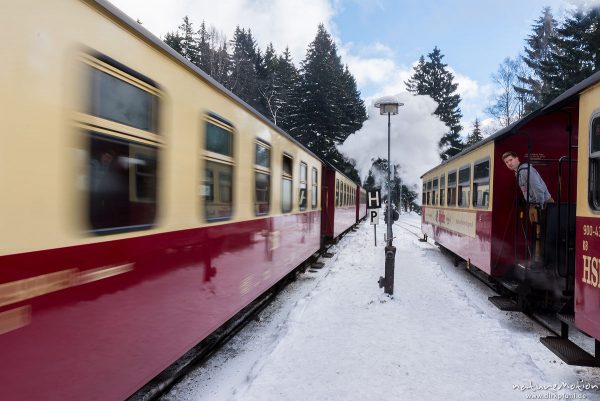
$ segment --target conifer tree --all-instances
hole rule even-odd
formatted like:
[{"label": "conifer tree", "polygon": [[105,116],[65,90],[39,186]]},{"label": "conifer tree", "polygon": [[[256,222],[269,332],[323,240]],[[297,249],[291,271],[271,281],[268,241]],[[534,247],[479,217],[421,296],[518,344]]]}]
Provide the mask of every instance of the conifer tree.
[{"label": "conifer tree", "polygon": [[556,47],[549,62],[545,64],[544,76],[548,89],[543,95],[543,102],[547,103],[566,90],[589,76],[600,68],[600,6],[585,11],[579,8],[570,15],[557,31],[557,35],[553,40]]},{"label": "conifer tree", "polygon": [[473,145],[481,141],[483,138],[479,119],[476,117],[474,122],[473,124],[473,128],[472,132],[468,135],[467,140],[465,144],[466,147]]},{"label": "conifer tree", "polygon": [[337,48],[325,27],[321,24],[314,40],[309,46],[305,60],[302,62],[301,77],[296,95],[299,100],[293,124],[290,128],[291,134],[318,155],[324,158],[352,178],[358,179],[358,175],[351,163],[344,160],[337,150],[336,145],[343,142],[349,135],[361,127],[366,117],[366,111],[355,82],[337,54]]},{"label": "conifer tree", "polygon": [[548,93],[547,83],[545,79],[545,71],[549,71],[548,66],[555,48],[555,44],[554,39],[557,34],[557,23],[552,14],[550,7],[545,7],[542,11],[542,15],[537,19],[532,27],[532,32],[527,38],[522,59],[525,64],[528,68],[522,73],[518,75],[518,83],[514,89],[523,100],[524,104],[524,111],[528,113],[542,106],[544,93]]},{"label": "conifer tree", "polygon": [[460,96],[456,92],[458,84],[453,82],[454,78],[453,74],[447,69],[447,64],[442,62],[442,58],[444,57],[436,46],[432,52],[427,55],[428,61],[421,55],[418,64],[414,67],[412,76],[405,83],[409,92],[420,95],[428,95],[439,104],[434,113],[445,123],[449,130],[440,140],[439,145],[441,151],[440,156],[442,160],[446,160],[459,152],[464,148],[460,136],[461,127],[460,120],[462,116],[459,106],[461,100]]},{"label": "conifer tree", "polygon": [[204,21],[203,20],[197,33],[198,41],[197,47],[199,52],[198,63],[199,68],[211,75],[211,54],[214,50],[210,46],[210,35],[207,29]]},{"label": "conifer tree", "polygon": [[163,40],[167,45],[168,45],[174,50],[180,54],[182,54],[182,39],[178,32],[176,31],[174,32],[168,32]]},{"label": "conifer tree", "polygon": [[229,84],[230,90],[247,103],[256,109],[260,109],[260,103],[258,99],[258,78],[257,63],[260,58],[257,52],[256,44],[253,38],[250,30],[241,29],[238,25],[235,30],[232,42],[233,51],[231,59],[232,67]]},{"label": "conifer tree", "polygon": [[277,59],[274,82],[278,89],[278,95],[275,101],[278,113],[277,125],[281,126],[284,130],[288,131],[293,127],[294,119],[298,112],[298,105],[300,102],[298,87],[300,78],[299,72],[293,63],[289,49],[287,46],[285,50]]},{"label": "conifer tree", "polygon": [[231,63],[231,57],[228,51],[227,38],[213,27],[211,27],[209,31],[210,49],[209,66],[210,71],[209,73],[213,78],[224,86],[227,87],[229,83],[232,68]]},{"label": "conifer tree", "polygon": [[180,52],[183,56],[197,66],[199,59],[199,53],[197,36],[197,32],[194,31],[193,25],[188,16],[184,16],[182,23],[178,28],[178,34],[181,39],[180,42]]}]

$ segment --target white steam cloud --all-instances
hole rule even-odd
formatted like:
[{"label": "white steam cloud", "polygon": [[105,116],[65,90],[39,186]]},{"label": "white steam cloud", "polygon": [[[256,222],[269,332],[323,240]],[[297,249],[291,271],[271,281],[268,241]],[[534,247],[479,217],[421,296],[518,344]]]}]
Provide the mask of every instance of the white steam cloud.
[{"label": "white steam cloud", "polygon": [[[395,97],[405,106],[400,107],[398,115],[391,116],[391,124],[390,135],[392,164],[400,164],[399,174],[404,184],[412,185],[420,182],[420,176],[426,171],[440,163],[438,145],[439,140],[448,130],[444,123],[433,113],[437,107],[437,103],[429,96],[421,95],[414,96],[408,93],[401,93]],[[355,160],[357,169],[363,181],[367,176],[373,161],[378,158],[387,159],[387,126],[388,120],[387,115],[379,115],[379,109],[375,108],[372,102],[368,109],[369,117],[360,130],[349,136],[343,144],[338,147],[340,152],[346,156]]]}]

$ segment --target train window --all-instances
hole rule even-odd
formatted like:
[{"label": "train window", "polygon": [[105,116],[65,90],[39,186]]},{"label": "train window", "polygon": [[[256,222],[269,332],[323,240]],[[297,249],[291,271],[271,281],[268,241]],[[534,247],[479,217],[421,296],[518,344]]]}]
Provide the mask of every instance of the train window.
[{"label": "train window", "polygon": [[264,167],[270,169],[271,153],[270,147],[266,144],[257,142],[256,145],[255,163],[257,166]]},{"label": "train window", "polygon": [[457,173],[458,172],[455,171],[448,173],[447,185],[448,187],[447,202],[447,206],[451,207],[456,206],[457,191],[456,187],[457,181]]},{"label": "train window", "polygon": [[431,180],[427,182],[427,205],[431,205],[432,203],[432,198],[431,194],[432,190],[432,182]]},{"label": "train window", "polygon": [[233,178],[234,170],[233,149],[233,127],[217,116],[209,113],[205,121],[205,158],[204,171],[200,194],[204,202],[205,219],[209,222],[226,220],[230,219],[233,213]]},{"label": "train window", "polygon": [[348,185],[345,183],[343,183],[344,188],[344,192],[343,205],[345,208],[348,204]]},{"label": "train window", "polygon": [[206,127],[206,150],[227,156],[232,156],[232,133],[229,129],[225,129],[224,127],[209,123]]},{"label": "train window", "polygon": [[426,183],[424,182],[422,186],[422,205],[426,205]]},{"label": "train window", "polygon": [[214,190],[213,179],[214,173],[213,175],[213,170],[207,168],[205,169],[204,180],[202,186],[202,191],[203,189],[202,195],[205,199],[206,201],[211,202],[214,200]]},{"label": "train window", "polygon": [[158,97],[146,90],[143,84],[133,79],[128,82],[108,73],[109,67],[104,71],[98,68],[89,66],[91,93],[88,111],[91,115],[153,133],[157,133],[158,109]]},{"label": "train window", "polygon": [[255,189],[256,195],[255,211],[256,215],[264,215],[269,213],[270,195],[270,174],[256,171],[255,174]]},{"label": "train window", "polygon": [[445,175],[441,175],[440,178],[440,200],[439,202],[440,206],[445,206]]},{"label": "train window", "polygon": [[311,185],[312,183],[311,200],[311,208],[313,209],[317,208],[318,198],[318,171],[317,169],[313,167],[312,170],[312,178]]},{"label": "train window", "polygon": [[256,216],[268,214],[270,209],[270,189],[271,171],[270,173],[271,152],[270,147],[266,144],[258,141],[255,145],[255,212]]},{"label": "train window", "polygon": [[470,180],[471,168],[468,164],[467,166],[461,167],[458,172],[458,207],[469,207]]},{"label": "train window", "polygon": [[486,208],[489,206],[490,176],[490,162],[488,158],[487,160],[476,162],[475,161],[473,171],[473,207]]},{"label": "train window", "polygon": [[300,169],[299,196],[299,206],[300,210],[306,210],[307,206],[307,170],[308,172],[307,164],[301,161],[300,165]]},{"label": "train window", "polygon": [[203,184],[204,190],[203,190],[205,206],[205,216],[207,221],[213,221],[226,220],[230,218],[232,214],[232,185],[233,165],[206,160],[205,163],[205,180]]},{"label": "train window", "polygon": [[84,77],[87,81],[88,97],[85,108],[80,115],[80,122],[88,139],[87,150],[89,162],[83,196],[87,199],[87,214],[89,226],[94,234],[109,234],[151,228],[154,224],[157,214],[159,151],[162,139],[158,135],[159,90],[152,81],[103,56],[84,55]]},{"label": "train window", "polygon": [[336,179],[335,200],[335,205],[336,207],[339,206],[339,179]]},{"label": "train window", "polygon": [[590,129],[590,144],[589,177],[589,190],[588,201],[591,208],[595,210],[600,210],[600,116],[598,112],[596,112],[591,122]]},{"label": "train window", "polygon": [[293,188],[292,183],[293,159],[289,156],[284,154],[282,162],[283,169],[282,170],[283,174],[282,175],[282,212],[287,213],[292,211],[293,204],[292,200]]},{"label": "train window", "polygon": [[106,234],[152,227],[156,214],[157,192],[157,148],[94,133],[90,133],[90,148],[89,153],[91,157],[88,186],[89,220],[92,230],[98,234]]},{"label": "train window", "polygon": [[433,180],[432,193],[432,203],[433,205],[437,205],[437,197],[438,183],[438,179],[436,176]]}]

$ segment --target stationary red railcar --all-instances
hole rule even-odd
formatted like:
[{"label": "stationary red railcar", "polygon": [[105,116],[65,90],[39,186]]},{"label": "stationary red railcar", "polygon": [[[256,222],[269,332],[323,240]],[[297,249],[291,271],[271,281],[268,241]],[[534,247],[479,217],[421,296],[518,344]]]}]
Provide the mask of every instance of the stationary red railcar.
[{"label": "stationary red railcar", "polygon": [[356,221],[357,223],[362,220],[366,218],[367,211],[366,196],[366,190],[358,185],[356,196]]},{"label": "stationary red railcar", "polygon": [[[600,295],[599,289],[600,219],[600,73],[596,73],[567,91],[550,103],[429,171],[423,175],[423,207],[422,232],[468,263],[495,278],[498,284],[512,292],[511,300],[492,298],[501,308],[525,310],[553,309],[561,321],[561,336],[543,338],[542,342],[568,363],[598,366],[600,361]],[[522,162],[527,161],[537,170],[546,183],[554,202],[546,205],[539,222],[529,222],[529,205],[516,184],[515,174],[505,166],[501,156],[508,151],[515,151]],[[589,356],[568,340],[568,329],[572,324],[596,339],[596,357]]]},{"label": "stationary red railcar", "polygon": [[[121,400],[126,398],[315,253],[321,245],[321,180],[325,181],[323,161],[106,1],[67,0],[59,3],[24,1],[4,6],[4,27],[13,36],[0,44],[4,73],[0,75],[0,106],[4,111],[0,163],[2,196],[0,202],[0,349],[3,366],[0,382],[1,400]],[[355,223],[351,183],[327,165],[326,171],[345,183],[338,190],[338,207],[327,213],[337,225],[328,235],[337,236],[347,224],[346,208]]]},{"label": "stationary red railcar", "polygon": [[322,229],[325,239],[333,239],[345,232],[357,223],[357,203],[361,202],[358,196],[359,186],[350,179],[330,165],[324,163],[323,168],[323,198]]}]

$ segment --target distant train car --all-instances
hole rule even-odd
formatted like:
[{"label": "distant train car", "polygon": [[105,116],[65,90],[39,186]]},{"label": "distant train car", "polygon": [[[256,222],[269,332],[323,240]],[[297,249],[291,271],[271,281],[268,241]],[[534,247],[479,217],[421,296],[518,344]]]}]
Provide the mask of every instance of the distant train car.
[{"label": "distant train car", "polygon": [[[13,36],[0,45],[3,62],[0,101],[4,114],[0,155],[2,197],[0,211],[0,353],[4,367],[0,378],[1,400],[123,400],[320,249],[321,232],[320,188],[323,171],[321,160],[106,1],[25,2],[4,5],[4,29]],[[339,208],[351,208],[353,188],[344,177],[335,176],[345,184],[338,187]]]},{"label": "distant train car", "polygon": [[328,164],[324,163],[323,167],[322,190],[323,207],[322,220],[322,230],[325,239],[332,239],[337,237],[352,227],[357,222],[356,218],[357,184]]},{"label": "distant train car", "polygon": [[[503,300],[492,299],[501,308],[525,310],[555,310],[561,323],[561,337],[545,337],[542,342],[569,364],[600,366],[600,281],[598,272],[600,248],[600,199],[600,73],[596,73],[559,96],[554,101],[436,167],[423,175],[423,233],[459,257],[497,279],[498,283],[512,292],[517,303],[511,305]],[[530,204],[516,182],[515,173],[506,167],[501,156],[510,150],[516,152],[521,162],[529,162],[538,172],[548,187],[552,200],[544,205]],[[592,357],[568,340],[569,325],[573,325],[595,338],[596,354]]]},{"label": "distant train car", "polygon": [[366,198],[366,190],[361,187],[357,187],[356,200],[356,221],[357,223],[365,218],[366,218],[367,209]]}]

